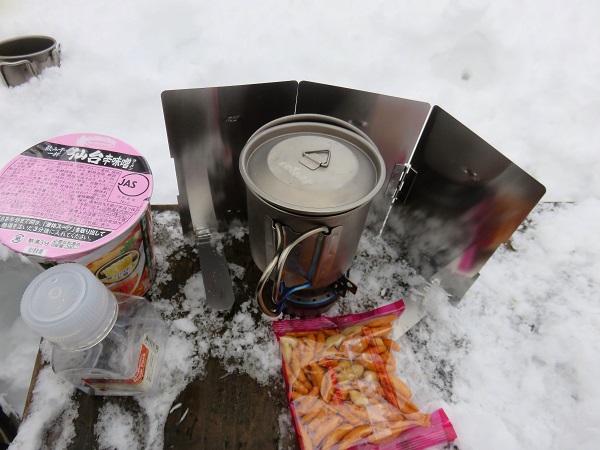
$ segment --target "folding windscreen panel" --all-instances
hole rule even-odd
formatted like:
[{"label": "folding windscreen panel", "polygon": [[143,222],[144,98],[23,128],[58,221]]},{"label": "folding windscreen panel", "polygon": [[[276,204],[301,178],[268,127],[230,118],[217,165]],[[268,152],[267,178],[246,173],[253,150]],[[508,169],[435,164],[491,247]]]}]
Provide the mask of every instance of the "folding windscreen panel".
[{"label": "folding windscreen panel", "polygon": [[497,248],[510,237],[546,192],[543,186],[477,135],[441,108],[422,102],[311,82],[284,81],[272,83],[164,91],[162,100],[171,155],[174,159],[179,187],[179,203],[184,231],[193,233],[201,240],[212,231],[226,229],[233,220],[246,220],[245,187],[238,169],[239,155],[249,137],[261,126],[274,119],[292,114],[314,113],[332,116],[348,122],[364,131],[376,144],[386,163],[387,179],[372,204],[367,226],[380,234],[425,280],[438,282],[456,300],[460,299],[477,278],[480,270]]}]

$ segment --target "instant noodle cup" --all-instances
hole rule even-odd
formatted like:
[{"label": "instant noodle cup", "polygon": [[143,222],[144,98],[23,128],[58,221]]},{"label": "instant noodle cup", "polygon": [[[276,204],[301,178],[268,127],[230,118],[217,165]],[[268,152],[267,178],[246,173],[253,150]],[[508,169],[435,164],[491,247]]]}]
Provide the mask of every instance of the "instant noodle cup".
[{"label": "instant noodle cup", "polygon": [[26,150],[9,162],[0,172],[0,241],[9,248],[47,266],[65,262],[75,262],[86,266],[112,291],[141,296],[148,290],[154,275],[154,259],[149,198],[153,188],[152,174],[147,162],[137,150],[119,139],[98,134],[71,134],[44,141]]}]

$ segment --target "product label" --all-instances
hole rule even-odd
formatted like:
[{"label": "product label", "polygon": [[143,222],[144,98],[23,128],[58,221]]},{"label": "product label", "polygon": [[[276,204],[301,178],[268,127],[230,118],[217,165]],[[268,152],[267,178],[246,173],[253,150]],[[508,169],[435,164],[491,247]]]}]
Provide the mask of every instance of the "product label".
[{"label": "product label", "polygon": [[134,149],[122,141],[105,136],[91,135],[68,135],[40,143],[19,155],[0,171],[0,241],[13,250],[21,253],[43,257],[52,260],[72,260],[105,244],[132,226],[143,214],[147,207],[153,184],[149,167],[142,156]]},{"label": "product label", "polygon": [[111,246],[108,245],[77,260],[81,264],[86,265],[90,271],[112,291],[141,296],[145,294],[149,288],[154,275],[154,258],[151,234],[150,219],[150,208],[136,224],[131,231],[113,242]]},{"label": "product label", "polygon": [[157,369],[159,346],[155,343],[146,335],[144,335],[136,371],[132,378],[82,378],[82,381],[97,390],[105,392],[121,392],[125,391],[130,392],[145,392],[151,387],[154,380],[154,376]]},{"label": "product label", "polygon": [[139,262],[140,254],[137,250],[133,250],[121,255],[102,267],[95,273],[97,278],[105,284],[110,284],[119,282],[125,279],[133,273]]}]

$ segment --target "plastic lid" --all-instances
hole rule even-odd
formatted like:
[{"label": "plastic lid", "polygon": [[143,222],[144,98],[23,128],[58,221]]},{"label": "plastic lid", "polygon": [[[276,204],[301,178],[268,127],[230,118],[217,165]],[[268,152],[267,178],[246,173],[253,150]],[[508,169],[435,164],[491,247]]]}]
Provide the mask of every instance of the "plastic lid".
[{"label": "plastic lid", "polygon": [[384,163],[376,148],[369,142],[350,130],[327,123],[307,122],[282,123],[259,131],[247,143],[240,158],[241,173],[247,186],[261,198],[283,209],[298,213],[315,215],[335,214],[351,210],[368,202],[382,186],[385,174]]},{"label": "plastic lid", "polygon": [[45,338],[65,350],[83,350],[91,347],[101,341],[110,332],[117,318],[118,306],[114,295],[85,267],[78,264],[70,263],[55,266],[47,270],[35,278],[26,289],[21,302],[21,316],[26,324]]},{"label": "plastic lid", "polygon": [[153,179],[149,165],[137,150],[123,141],[109,136],[86,133],[55,137],[36,144],[15,157],[4,168],[0,167],[0,242],[16,252],[31,256],[38,261],[49,262],[74,261],[108,245],[113,246],[136,225],[147,211],[153,188]]}]

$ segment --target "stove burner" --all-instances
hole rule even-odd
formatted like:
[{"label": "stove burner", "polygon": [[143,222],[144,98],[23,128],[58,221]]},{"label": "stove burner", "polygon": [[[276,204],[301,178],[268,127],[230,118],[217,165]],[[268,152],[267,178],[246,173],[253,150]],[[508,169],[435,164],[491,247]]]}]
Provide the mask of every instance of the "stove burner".
[{"label": "stove burner", "polygon": [[319,289],[305,289],[297,291],[287,296],[285,302],[283,309],[285,313],[301,317],[306,317],[319,315],[327,311],[332,305],[336,301],[341,297],[345,297],[349,291],[354,295],[357,290],[357,286],[348,279],[349,271],[332,285]]},{"label": "stove burner", "polygon": [[284,308],[284,313],[300,317],[307,317],[319,315],[327,311],[340,296],[338,292],[327,287],[316,290],[305,289],[289,295],[285,301]]}]

